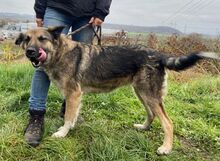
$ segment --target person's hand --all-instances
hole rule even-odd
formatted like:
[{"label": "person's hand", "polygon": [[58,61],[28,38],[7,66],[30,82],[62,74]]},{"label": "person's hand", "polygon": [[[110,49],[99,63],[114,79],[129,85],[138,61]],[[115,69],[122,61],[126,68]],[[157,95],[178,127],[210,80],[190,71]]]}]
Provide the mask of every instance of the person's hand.
[{"label": "person's hand", "polygon": [[43,19],[39,18],[36,18],[37,27],[43,27]]},{"label": "person's hand", "polygon": [[92,17],[89,22],[91,24],[94,26],[102,26],[100,25],[104,22],[100,19],[95,17]]}]

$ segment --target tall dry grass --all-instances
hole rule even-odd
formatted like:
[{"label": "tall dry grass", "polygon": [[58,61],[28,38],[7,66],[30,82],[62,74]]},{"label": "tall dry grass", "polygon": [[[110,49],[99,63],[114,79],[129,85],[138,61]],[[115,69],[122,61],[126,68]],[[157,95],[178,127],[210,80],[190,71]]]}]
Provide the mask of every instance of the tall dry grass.
[{"label": "tall dry grass", "polygon": [[[124,31],[115,35],[109,36],[103,38],[104,45],[136,45],[141,44],[158,51],[167,54],[174,56],[176,56],[185,55],[193,52],[202,51],[211,51],[220,53],[220,38],[206,38],[199,34],[192,34],[184,36],[175,34],[167,36],[167,35],[162,36],[151,33],[146,36],[139,34],[134,37],[135,36],[131,37],[128,35],[130,34],[124,35]],[[208,72],[214,74],[220,74],[220,64],[218,61],[212,60],[208,60],[210,61],[203,61],[198,64],[195,69],[199,72]]]},{"label": "tall dry grass", "polygon": [[23,51],[20,47],[15,45],[13,40],[9,40],[1,42],[0,43],[0,62],[3,63],[11,63],[15,60],[17,60],[23,58]]}]

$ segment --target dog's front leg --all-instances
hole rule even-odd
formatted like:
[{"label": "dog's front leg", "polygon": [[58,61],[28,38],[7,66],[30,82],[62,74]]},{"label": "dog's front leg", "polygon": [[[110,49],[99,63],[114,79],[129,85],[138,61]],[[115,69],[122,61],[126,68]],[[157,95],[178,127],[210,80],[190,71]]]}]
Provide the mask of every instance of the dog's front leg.
[{"label": "dog's front leg", "polygon": [[57,132],[52,135],[54,137],[65,137],[71,128],[74,127],[76,121],[79,113],[80,108],[81,94],[81,89],[79,85],[75,88],[76,89],[70,92],[68,89],[68,92],[65,93],[66,103],[66,108],[64,121],[64,125],[59,128]]}]

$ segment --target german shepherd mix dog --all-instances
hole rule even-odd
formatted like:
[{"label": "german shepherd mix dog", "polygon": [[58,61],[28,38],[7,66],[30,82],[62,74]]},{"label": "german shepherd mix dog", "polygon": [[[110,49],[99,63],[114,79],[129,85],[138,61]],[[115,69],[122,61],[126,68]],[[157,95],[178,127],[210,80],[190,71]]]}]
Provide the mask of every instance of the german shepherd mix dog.
[{"label": "german shepherd mix dog", "polygon": [[146,121],[142,124],[133,124],[138,129],[145,130],[149,128],[155,117],[158,117],[161,123],[165,135],[163,143],[157,150],[157,154],[167,154],[171,152],[173,140],[173,126],[172,122],[164,110],[163,99],[166,93],[166,76],[166,69],[180,71],[192,66],[199,60],[205,58],[220,59],[218,54],[210,52],[199,52],[190,54],[186,56],[174,57],[167,56],[153,50],[141,46],[137,47],[127,47],[111,46],[101,47],[75,42],[61,35],[63,27],[59,27],[45,28],[39,28],[27,31],[25,34],[21,33],[16,40],[16,44],[22,46],[26,53],[25,53],[35,67],[39,67],[43,69],[57,86],[63,94],[66,100],[66,110],[64,120],[64,125],[58,129],[59,130],[52,135],[54,137],[65,137],[71,128],[73,128],[77,120],[77,117],[79,113],[82,94],[89,92],[108,92],[125,85],[131,84],[137,96],[146,109],[147,115]]}]

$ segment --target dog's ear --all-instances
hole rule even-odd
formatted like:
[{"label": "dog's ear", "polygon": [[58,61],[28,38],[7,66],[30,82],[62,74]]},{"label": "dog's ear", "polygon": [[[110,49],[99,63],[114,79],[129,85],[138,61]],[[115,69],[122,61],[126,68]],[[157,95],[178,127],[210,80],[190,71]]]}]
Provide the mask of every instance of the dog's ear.
[{"label": "dog's ear", "polygon": [[52,36],[56,39],[58,39],[62,32],[65,27],[66,26],[57,26],[55,27],[48,27],[48,32],[52,35],[54,35]]},{"label": "dog's ear", "polygon": [[16,45],[20,45],[23,41],[25,36],[23,33],[20,33],[16,39],[15,42]]}]

